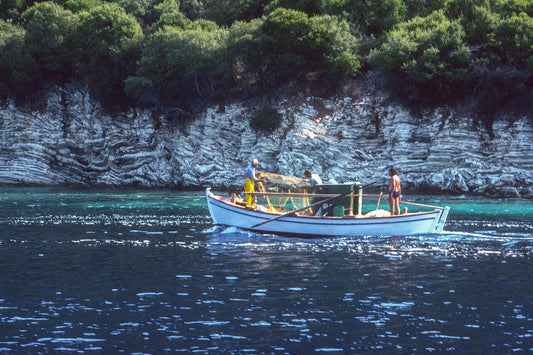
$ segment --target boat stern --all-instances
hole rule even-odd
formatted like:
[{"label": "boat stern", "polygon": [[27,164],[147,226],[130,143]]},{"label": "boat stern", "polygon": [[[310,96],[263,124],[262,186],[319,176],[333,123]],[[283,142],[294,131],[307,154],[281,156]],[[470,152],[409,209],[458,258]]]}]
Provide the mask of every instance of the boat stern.
[{"label": "boat stern", "polygon": [[446,206],[441,212],[435,228],[435,233],[441,233],[443,230],[450,208],[449,206]]}]

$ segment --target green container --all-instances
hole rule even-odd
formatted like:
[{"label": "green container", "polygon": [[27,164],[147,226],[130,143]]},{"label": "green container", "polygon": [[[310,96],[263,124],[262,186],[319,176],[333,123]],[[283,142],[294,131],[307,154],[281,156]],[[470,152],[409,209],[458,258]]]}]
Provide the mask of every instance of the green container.
[{"label": "green container", "polygon": [[[355,195],[351,198],[350,194],[333,200],[328,203],[329,207],[325,212],[330,216],[342,216],[351,214],[356,215],[361,213],[362,203],[362,198],[361,194],[363,193],[360,183],[348,183],[346,184],[323,184],[317,185],[317,194],[327,194],[336,195],[346,193],[352,191]],[[336,206],[343,207],[343,214],[337,215],[341,212],[335,212]],[[316,197],[316,202],[327,199],[329,197]],[[340,211],[339,207],[338,211]]]},{"label": "green container", "polygon": [[344,206],[342,205],[338,205],[333,207],[333,216],[336,217],[343,217],[344,215]]}]

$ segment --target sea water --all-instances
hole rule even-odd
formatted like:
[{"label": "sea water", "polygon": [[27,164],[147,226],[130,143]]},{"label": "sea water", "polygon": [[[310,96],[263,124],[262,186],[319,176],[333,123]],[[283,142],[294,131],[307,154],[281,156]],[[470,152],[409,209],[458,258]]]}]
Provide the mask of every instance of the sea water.
[{"label": "sea water", "polygon": [[[204,354],[439,353],[451,352],[496,354],[533,351],[533,201],[520,199],[489,199],[477,197],[409,196],[409,201],[452,207],[444,233],[412,236],[376,236],[323,239],[299,239],[253,234],[232,228],[222,229],[212,226],[203,192],[26,188],[2,188],[0,192],[0,353],[115,353],[154,354],[183,352]],[[364,210],[377,208],[372,201]]]}]

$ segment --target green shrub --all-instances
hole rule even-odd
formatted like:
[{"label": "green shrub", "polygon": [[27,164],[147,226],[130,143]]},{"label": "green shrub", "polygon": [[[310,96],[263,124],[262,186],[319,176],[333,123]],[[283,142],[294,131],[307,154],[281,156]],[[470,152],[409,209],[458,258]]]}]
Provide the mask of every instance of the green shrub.
[{"label": "green shrub", "polygon": [[143,36],[140,26],[134,17],[126,13],[124,9],[114,3],[104,3],[103,5],[93,8],[88,12],[80,12],[81,21],[79,28],[79,45],[83,54],[83,61],[81,67],[81,74],[88,83],[94,96],[109,110],[122,110],[129,102],[124,90],[124,80],[135,72],[136,64],[140,54],[140,47]]},{"label": "green shrub", "polygon": [[478,121],[484,123],[492,134],[492,123],[500,117],[510,114],[518,117],[526,115],[533,116],[533,71],[519,70],[514,67],[499,66],[499,67],[476,66],[472,74],[472,80],[476,82],[476,88],[473,97],[474,110],[477,116]]},{"label": "green shrub", "polygon": [[100,5],[105,1],[101,0],[53,0],[65,8],[75,13],[83,11],[89,11],[90,9]]},{"label": "green shrub", "polygon": [[11,21],[7,22],[0,19],[0,97],[13,97],[20,99],[30,96],[40,81],[40,73],[34,59],[30,54],[25,44],[25,30],[21,27],[12,24]]},{"label": "green shrub", "polygon": [[73,75],[74,67],[77,63],[78,49],[75,45],[74,35],[78,29],[79,21],[78,16],[56,4],[52,2],[43,2],[41,3],[36,3],[22,14],[22,19],[25,23],[26,33],[26,44],[33,57],[39,65],[44,75],[48,78],[58,82],[62,78],[68,79]]},{"label": "green shrub", "polygon": [[268,133],[272,132],[274,130],[280,126],[282,121],[282,116],[275,108],[271,107],[266,107],[256,112],[251,118],[250,121],[250,127],[256,130]]},{"label": "green shrub", "polygon": [[233,86],[236,90],[243,89],[250,93],[249,89],[254,88],[262,84],[261,78],[258,74],[261,66],[264,60],[262,53],[262,42],[258,35],[261,27],[264,21],[263,19],[256,19],[249,22],[236,22],[229,28],[228,39],[226,45],[227,50],[231,63],[231,68],[232,76],[231,80],[235,82]]},{"label": "green shrub", "polygon": [[168,26],[150,35],[145,42],[141,59],[135,76],[130,76],[126,81],[126,90],[129,95],[137,99],[144,96],[146,98],[144,91],[149,90],[154,94],[147,97],[151,100],[143,99],[144,103],[150,105],[160,105],[164,107],[177,107],[188,112],[194,112],[200,110],[212,97],[216,95],[230,70],[225,50],[226,30],[218,28],[213,22],[214,30],[201,28],[181,29]]},{"label": "green shrub", "polygon": [[505,18],[498,22],[494,30],[496,39],[503,50],[504,59],[510,64],[533,71],[533,18],[522,11],[522,13]]},{"label": "green shrub", "polygon": [[4,20],[10,19],[16,21],[19,19],[20,15],[28,5],[26,0],[0,0],[0,19],[6,19]]},{"label": "green shrub", "polygon": [[204,5],[203,5],[207,19],[211,20],[222,26],[226,26],[228,27],[236,21],[249,21],[253,19],[261,17],[263,14],[263,8],[271,1],[267,0],[204,0]]},{"label": "green shrub", "polygon": [[279,8],[294,9],[305,13],[309,15],[314,15],[323,14],[326,6],[326,0],[272,0],[265,8],[265,12],[268,14]]},{"label": "green shrub", "polygon": [[529,15],[529,16],[533,16],[533,1],[529,0],[499,0],[497,4],[497,8],[496,12],[505,17],[511,16],[513,15],[517,15],[523,12]]},{"label": "green shrub", "polygon": [[351,33],[347,23],[329,15],[311,17],[300,11],[279,8],[265,18],[259,33],[261,44],[263,63],[259,67],[265,68],[264,76],[273,82],[286,82],[291,79],[300,78],[309,73],[326,73],[339,74],[343,76],[352,76],[357,73],[359,66],[359,61],[356,53],[357,41]]},{"label": "green shrub", "polygon": [[370,64],[386,72],[403,86],[415,91],[411,94],[416,96],[423,95],[445,99],[464,93],[471,69],[470,51],[464,39],[465,35],[463,28],[457,21],[447,19],[442,11],[438,11],[425,18],[418,17],[400,25],[386,34],[385,41],[381,48],[372,51],[369,57]]},{"label": "green shrub", "polygon": [[379,35],[383,32],[391,29],[396,24],[404,21],[407,11],[407,7],[404,0],[380,0],[372,1],[350,0],[330,0],[325,6],[328,14],[338,15],[342,15],[351,23],[360,29],[363,33]]}]

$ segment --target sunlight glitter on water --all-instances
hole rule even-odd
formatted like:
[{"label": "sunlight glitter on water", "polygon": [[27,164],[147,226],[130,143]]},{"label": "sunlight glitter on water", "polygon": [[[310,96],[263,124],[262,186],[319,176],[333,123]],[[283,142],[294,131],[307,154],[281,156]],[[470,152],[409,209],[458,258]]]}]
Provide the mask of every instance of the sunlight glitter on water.
[{"label": "sunlight glitter on water", "polygon": [[453,206],[445,233],[404,237],[348,237],[329,239],[294,239],[213,227],[201,193],[137,192],[131,194],[121,191],[106,193],[40,191],[36,193],[4,194],[0,200],[0,278],[0,353],[92,352],[97,353],[166,353],[170,352],[287,354],[292,353],[413,353],[426,352],[507,353],[533,350],[528,344],[533,337],[533,292],[530,275],[533,252],[532,218],[521,214],[533,210],[527,201],[511,202],[509,207],[493,210],[506,202],[442,198],[442,202]]}]

